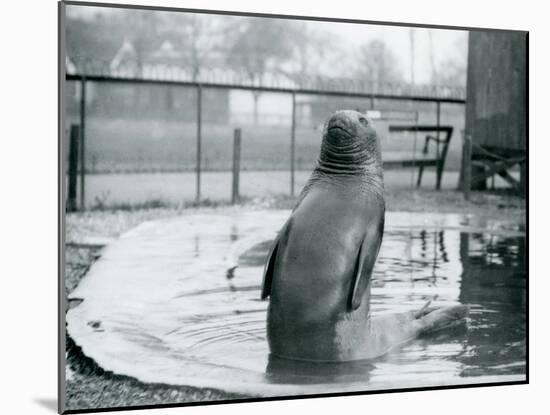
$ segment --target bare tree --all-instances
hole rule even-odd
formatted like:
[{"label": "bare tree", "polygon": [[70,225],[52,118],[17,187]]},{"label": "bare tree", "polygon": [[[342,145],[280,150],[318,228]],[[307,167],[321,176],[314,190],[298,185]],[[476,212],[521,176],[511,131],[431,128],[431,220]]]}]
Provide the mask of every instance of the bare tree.
[{"label": "bare tree", "polygon": [[148,54],[154,49],[157,38],[158,26],[158,13],[148,11],[136,10],[121,10],[119,14],[114,17],[116,23],[123,25],[125,29],[125,38],[131,42],[135,53],[136,63],[139,72],[143,67],[146,62]]},{"label": "bare tree", "polygon": [[429,55],[431,71],[431,81],[433,85],[437,86],[439,82],[438,81],[437,67],[436,67],[434,50],[433,41],[433,30],[428,30],[429,46]]},{"label": "bare tree", "polygon": [[222,47],[221,43],[223,39],[223,30],[220,17],[209,15],[178,13],[168,14],[165,18],[165,27],[161,32],[164,36],[174,42],[181,51],[182,57],[182,63],[191,70],[191,76],[193,81],[197,81],[201,75],[201,71],[210,66],[219,64]]},{"label": "bare tree", "polygon": [[124,39],[125,32],[124,28],[117,25],[116,16],[105,16],[98,14],[87,18],[83,18],[79,16],[68,16],[66,22],[66,42],[67,52],[70,58],[75,60],[86,59],[97,61],[106,62],[110,61],[121,46]]},{"label": "bare tree", "polygon": [[287,32],[287,36],[293,37],[294,45],[292,52],[292,63],[291,68],[288,72],[290,76],[311,76],[322,75],[329,68],[333,69],[337,62],[342,61],[343,48],[338,47],[338,39],[336,35],[314,29],[305,22],[295,22],[293,30]]},{"label": "bare tree", "polygon": [[437,74],[437,85],[456,87],[466,87],[467,59],[467,34],[456,39],[453,46],[456,52],[454,57],[451,57],[441,62],[438,67]]},{"label": "bare tree", "polygon": [[[243,71],[249,80],[258,85],[262,85],[268,72],[279,72],[283,63],[292,56],[293,43],[291,33],[295,33],[292,22],[279,19],[251,18],[244,18],[237,20],[232,20],[226,27],[228,45],[227,63],[235,69]],[[258,123],[258,101],[261,93],[257,91],[253,93],[254,105],[254,124]]]},{"label": "bare tree", "polygon": [[456,58],[449,58],[441,63],[439,67],[437,79],[437,85],[456,87],[466,87],[466,63]]},{"label": "bare tree", "polygon": [[375,39],[361,46],[358,59],[358,66],[355,72],[355,76],[368,79],[378,85],[381,84],[395,82],[401,82],[403,79],[396,57],[381,39]]},{"label": "bare tree", "polygon": [[71,57],[78,58],[84,49],[88,58],[94,60],[110,61],[126,41],[131,47],[138,71],[159,51],[159,47],[167,41],[173,46],[175,54],[179,55],[180,64],[189,68],[193,80],[197,80],[203,68],[223,62],[223,28],[221,24],[223,17],[190,13],[171,13],[124,9],[118,10],[114,9],[110,13],[91,16],[86,19],[75,17],[68,17],[67,28],[69,33],[68,50]]},{"label": "bare tree", "polygon": [[410,81],[413,86],[415,83],[415,33],[413,28],[409,28],[410,44]]}]

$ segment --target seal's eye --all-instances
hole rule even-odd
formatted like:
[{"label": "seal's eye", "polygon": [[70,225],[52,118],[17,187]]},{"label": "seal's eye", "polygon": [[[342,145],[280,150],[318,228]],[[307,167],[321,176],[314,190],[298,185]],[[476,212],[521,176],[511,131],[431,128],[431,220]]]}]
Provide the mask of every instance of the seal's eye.
[{"label": "seal's eye", "polygon": [[368,127],[368,122],[366,118],[362,117],[359,117],[359,121],[362,125],[366,127],[367,125]]}]

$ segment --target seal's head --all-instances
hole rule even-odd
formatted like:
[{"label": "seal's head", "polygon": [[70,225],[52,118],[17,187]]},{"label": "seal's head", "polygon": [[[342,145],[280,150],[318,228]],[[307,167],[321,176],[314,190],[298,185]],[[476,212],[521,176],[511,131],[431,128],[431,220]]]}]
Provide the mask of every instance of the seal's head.
[{"label": "seal's head", "polygon": [[323,131],[323,140],[319,162],[321,166],[324,165],[329,168],[336,168],[340,167],[345,171],[356,169],[363,167],[367,164],[381,164],[380,155],[380,146],[378,137],[371,120],[364,114],[356,111],[348,110],[334,112],[325,123]]},{"label": "seal's head", "polygon": [[372,125],[372,121],[368,119],[366,115],[356,111],[346,110],[334,112],[325,123],[323,135],[325,139],[329,140],[333,145],[340,146],[345,146],[368,141],[376,138],[376,132]]}]

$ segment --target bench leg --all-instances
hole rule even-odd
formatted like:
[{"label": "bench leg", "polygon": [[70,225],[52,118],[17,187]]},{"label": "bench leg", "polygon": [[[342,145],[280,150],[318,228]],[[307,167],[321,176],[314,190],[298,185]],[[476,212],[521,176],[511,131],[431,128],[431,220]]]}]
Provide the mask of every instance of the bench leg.
[{"label": "bench leg", "polygon": [[417,182],[417,188],[420,188],[421,184],[422,176],[423,174],[424,166],[420,166],[419,168]]},{"label": "bench leg", "polygon": [[436,187],[435,185],[436,190],[440,190],[441,189],[441,185],[442,177],[444,169],[444,159],[439,159],[436,165]]}]

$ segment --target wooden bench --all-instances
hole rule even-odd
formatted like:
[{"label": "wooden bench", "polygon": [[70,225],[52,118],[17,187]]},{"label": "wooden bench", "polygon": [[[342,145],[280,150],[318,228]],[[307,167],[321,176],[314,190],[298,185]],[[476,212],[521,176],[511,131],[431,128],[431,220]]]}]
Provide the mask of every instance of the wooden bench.
[{"label": "wooden bench", "polygon": [[[521,181],[521,168],[525,169],[526,158],[521,151],[509,151],[498,149],[491,151],[484,147],[470,141],[470,161],[463,153],[463,159],[466,163],[467,168],[474,168],[475,174],[471,174],[470,188],[475,188],[488,179],[497,175],[501,176],[518,194],[524,194],[525,190],[525,186]],[[508,170],[519,164],[520,172],[520,181],[509,174]],[[497,151],[502,154],[494,152]]]},{"label": "wooden bench", "polygon": [[[383,163],[384,168],[392,168],[419,167],[419,172],[417,182],[417,187],[420,187],[424,168],[433,166],[436,167],[436,189],[441,189],[441,180],[448,149],[453,131],[453,126],[422,125],[389,125],[389,133],[403,133],[408,132],[417,133],[421,133],[425,135],[424,145],[421,154],[412,154],[406,158],[400,157],[397,158],[393,157],[384,158]],[[430,140],[436,142],[436,149],[435,154],[428,154]],[[440,137],[441,133],[444,136]]]}]

